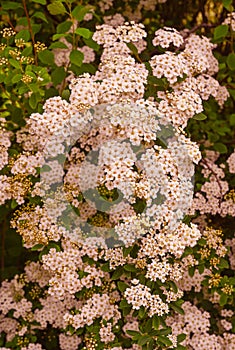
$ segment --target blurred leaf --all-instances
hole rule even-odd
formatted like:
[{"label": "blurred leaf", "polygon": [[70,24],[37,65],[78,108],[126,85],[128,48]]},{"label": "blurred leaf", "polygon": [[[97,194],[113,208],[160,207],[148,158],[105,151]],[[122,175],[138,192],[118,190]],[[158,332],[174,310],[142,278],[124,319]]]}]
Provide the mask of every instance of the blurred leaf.
[{"label": "blurred leaf", "polygon": [[230,117],[230,124],[231,126],[235,126],[235,114],[231,114]]},{"label": "blurred leaf", "polygon": [[70,56],[70,59],[71,63],[75,64],[77,66],[81,66],[84,58],[84,54],[81,52],[77,50],[72,50],[72,53],[71,51],[69,58]]},{"label": "blurred leaf", "polygon": [[226,152],[228,151],[226,146],[227,145],[225,145],[222,143],[215,143],[213,147],[214,147],[215,150],[222,154],[228,153]]},{"label": "blurred leaf", "polygon": [[95,51],[98,51],[100,47],[92,38],[86,39],[84,38],[83,40],[86,45],[91,48]]},{"label": "blurred leaf", "polygon": [[72,16],[76,19],[77,19],[78,22],[82,21],[84,17],[90,10],[90,8],[79,5],[78,5],[73,9],[72,14]]},{"label": "blurred leaf", "polygon": [[37,18],[38,18],[47,23],[48,23],[48,21],[46,17],[43,12],[39,11],[37,12],[36,12],[31,16]]},{"label": "blurred leaf", "polygon": [[5,10],[15,10],[19,8],[23,8],[22,4],[17,2],[11,1],[2,1],[2,9]]},{"label": "blurred leaf", "polygon": [[15,83],[19,82],[22,78],[22,74],[17,74],[12,78],[12,82]]},{"label": "blurred leaf", "polygon": [[61,1],[56,1],[58,0],[54,1],[52,2],[54,3],[47,5],[47,8],[50,13],[50,14],[54,15],[65,14],[67,12],[65,7],[64,6]]},{"label": "blurred leaf", "polygon": [[75,33],[87,39],[89,39],[91,37],[92,33],[89,29],[85,28],[77,28],[75,31]]},{"label": "blurred leaf", "polygon": [[63,43],[58,41],[59,42],[52,43],[49,47],[49,49],[54,49],[58,48],[63,49],[68,49],[67,45]]},{"label": "blurred leaf", "polygon": [[57,34],[65,33],[68,32],[72,25],[72,22],[70,21],[65,21],[61,23],[57,26],[56,30]]},{"label": "blurred leaf", "polygon": [[60,67],[56,68],[52,73],[51,76],[53,84],[56,86],[62,82],[65,78],[66,77],[66,73],[64,67]]},{"label": "blurred leaf", "polygon": [[223,306],[227,303],[228,297],[225,293],[222,293],[220,296],[219,305],[222,306]]},{"label": "blurred leaf", "polygon": [[201,113],[195,115],[194,114],[193,119],[198,120],[203,120],[207,119],[207,116],[205,114]]},{"label": "blurred leaf", "polygon": [[216,40],[220,39],[225,38],[228,32],[228,27],[229,29],[228,25],[224,24],[226,25],[220,25],[215,28],[214,35],[214,39]]},{"label": "blurred leaf", "polygon": [[41,62],[45,64],[50,65],[54,64],[54,54],[49,50],[43,50],[38,53],[38,56]]},{"label": "blurred leaf", "polygon": [[230,53],[227,58],[226,61],[227,64],[230,70],[235,70],[235,53]]},{"label": "blurred leaf", "polygon": [[38,3],[44,5],[46,5],[47,1],[46,3],[46,0],[32,0],[33,2]]},{"label": "blurred leaf", "polygon": [[27,30],[25,29],[20,31],[16,34],[15,39],[22,39],[26,42],[28,42],[31,36],[30,37],[30,32]]}]

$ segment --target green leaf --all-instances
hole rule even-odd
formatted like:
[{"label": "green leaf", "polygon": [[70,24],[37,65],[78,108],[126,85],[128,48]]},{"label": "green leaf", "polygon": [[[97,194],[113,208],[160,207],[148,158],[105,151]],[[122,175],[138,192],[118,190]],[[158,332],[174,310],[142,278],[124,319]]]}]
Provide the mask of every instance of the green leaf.
[{"label": "green leaf", "polygon": [[132,43],[126,43],[126,44],[130,50],[134,55],[138,55],[138,50],[134,44]]},{"label": "green leaf", "polygon": [[36,93],[32,93],[29,99],[29,103],[30,107],[34,110],[35,108],[36,110],[37,104],[38,103],[40,99],[38,99],[38,94]]},{"label": "green leaf", "polygon": [[219,268],[224,269],[229,269],[229,264],[227,260],[223,258],[221,258],[220,261],[219,266],[218,264]]},{"label": "green leaf", "polygon": [[214,145],[214,149],[219,152],[219,153],[224,154],[228,152],[226,145],[225,145],[222,143],[215,143]]},{"label": "green leaf", "polygon": [[56,86],[62,82],[65,78],[66,77],[66,73],[64,67],[60,67],[56,68],[52,73],[51,76],[53,84]]},{"label": "green leaf", "polygon": [[146,313],[145,308],[142,306],[141,306],[138,313],[139,318],[142,319],[145,317]]},{"label": "green leaf", "polygon": [[11,202],[11,208],[14,209],[18,206],[18,204],[16,200],[14,198]]},{"label": "green leaf", "polygon": [[137,270],[137,269],[134,265],[128,264],[124,266],[124,269],[127,271],[132,272],[136,272]]},{"label": "green leaf", "polygon": [[22,52],[22,56],[26,56],[26,57],[32,54],[32,46],[29,46],[25,48]]},{"label": "green leaf", "polygon": [[114,280],[116,280],[120,278],[123,273],[123,269],[124,268],[120,267],[116,269],[112,275],[111,279]]},{"label": "green leaf", "polygon": [[47,5],[47,8],[50,13],[50,14],[54,15],[65,14],[67,12],[65,7],[64,6],[61,1],[56,1],[58,0],[54,1],[52,2],[54,3]]},{"label": "green leaf", "polygon": [[72,15],[76,20],[77,18],[78,22],[82,21],[86,13],[88,13],[90,10],[90,8],[79,5],[78,5],[73,9],[72,14]]},{"label": "green leaf", "polygon": [[89,39],[91,37],[92,33],[89,29],[85,28],[77,28],[75,31],[75,33],[87,39]]},{"label": "green leaf", "polygon": [[28,42],[31,36],[30,37],[30,33],[29,31],[24,29],[25,30],[22,30],[16,34],[15,39],[22,39],[26,42]]},{"label": "green leaf", "polygon": [[39,32],[40,32],[42,25],[40,24],[33,24],[32,26],[32,30],[33,34],[35,34]]},{"label": "green leaf", "polygon": [[231,126],[235,126],[235,114],[231,114],[230,117],[230,124]]},{"label": "green leaf", "polygon": [[152,340],[152,338],[146,335],[143,335],[143,337],[142,335],[140,339],[139,337],[138,344],[138,345],[142,346],[146,344],[147,343]]},{"label": "green leaf", "polygon": [[119,305],[119,306],[121,309],[125,308],[129,308],[130,306],[126,300],[124,298],[123,301],[122,299]]},{"label": "green leaf", "polygon": [[38,56],[41,62],[45,64],[50,65],[54,64],[54,54],[49,50],[43,50],[38,53]]},{"label": "green leaf", "polygon": [[160,325],[160,321],[159,317],[155,314],[153,317],[153,321],[152,324],[154,329],[157,330],[158,330]]},{"label": "green leaf", "polygon": [[20,81],[22,78],[22,74],[18,74],[14,75],[14,77],[12,79],[12,83],[16,83]]},{"label": "green leaf", "polygon": [[184,311],[181,307],[177,305],[172,303],[172,304],[169,305],[175,312],[180,314],[183,315],[184,315]]},{"label": "green leaf", "polygon": [[72,22],[70,21],[65,21],[61,23],[57,26],[56,30],[57,34],[65,33],[68,32],[72,25]]},{"label": "green leaf", "polygon": [[128,288],[128,285],[125,283],[121,281],[118,281],[117,283],[118,289],[122,292],[123,292],[127,289],[125,288]]},{"label": "green leaf", "polygon": [[84,58],[84,54],[81,52],[77,50],[72,50],[69,57],[70,57],[70,61],[75,65],[80,67],[82,64]]},{"label": "green leaf", "polygon": [[222,0],[223,6],[229,11],[233,11],[232,2],[232,0]]},{"label": "green leaf", "polygon": [[223,306],[227,303],[228,297],[225,293],[222,293],[220,296],[219,305],[222,306]]},{"label": "green leaf", "polygon": [[10,1],[2,1],[2,9],[5,10],[15,10],[19,8],[23,8],[22,7],[21,3]]},{"label": "green leaf", "polygon": [[182,333],[183,334],[179,334],[177,337],[177,342],[180,343],[186,339],[186,334]]},{"label": "green leaf", "polygon": [[11,58],[10,57],[9,62],[14,68],[21,69],[20,63],[16,60]]},{"label": "green leaf", "polygon": [[98,51],[100,47],[92,38],[86,39],[84,38],[83,40],[86,45],[91,48],[95,51],[97,52]]},{"label": "green leaf", "polygon": [[157,339],[159,341],[165,345],[166,346],[171,346],[172,344],[172,343],[168,337],[159,335]]},{"label": "green leaf", "polygon": [[32,0],[33,2],[38,3],[44,5],[46,5],[46,0]]},{"label": "green leaf", "polygon": [[43,248],[45,246],[42,244],[37,244],[31,248],[31,251],[36,251]]},{"label": "green leaf", "polygon": [[230,70],[235,70],[235,53],[230,53],[227,58],[226,61],[227,64]]},{"label": "green leaf", "polygon": [[32,17],[38,18],[47,23],[48,23],[48,21],[46,17],[43,12],[39,11],[37,12],[35,12]]},{"label": "green leaf", "polygon": [[54,41],[59,39],[63,37],[67,37],[70,35],[68,34],[63,33],[59,34],[55,34],[52,36],[52,40]]},{"label": "green leaf", "polygon": [[220,39],[225,38],[228,32],[228,27],[229,29],[228,25],[220,25],[216,27],[214,33],[214,39],[216,40]]},{"label": "green leaf", "polygon": [[168,282],[170,286],[174,293],[177,293],[178,289],[176,285],[173,281],[170,281]]},{"label": "green leaf", "polygon": [[58,41],[59,42],[52,43],[49,47],[49,49],[58,49],[56,48],[64,49],[68,49],[67,45],[63,43]]},{"label": "green leaf", "polygon": [[195,115],[194,114],[193,119],[198,120],[203,120],[207,119],[207,116],[205,114],[201,113]]}]

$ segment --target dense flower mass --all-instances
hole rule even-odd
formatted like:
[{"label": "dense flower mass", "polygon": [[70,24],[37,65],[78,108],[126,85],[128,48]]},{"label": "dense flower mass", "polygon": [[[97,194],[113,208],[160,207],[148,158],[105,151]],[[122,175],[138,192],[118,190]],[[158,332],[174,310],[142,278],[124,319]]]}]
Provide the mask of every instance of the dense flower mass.
[{"label": "dense flower mass", "polygon": [[[137,2],[102,0],[90,5],[84,2],[57,0],[45,6],[44,1],[18,1],[3,3],[1,17],[9,24],[1,29],[0,60],[1,113],[0,124],[0,185],[1,239],[0,336],[0,349],[31,350],[59,349],[64,350],[187,350],[235,350],[235,317],[233,309],[235,293],[235,243],[233,222],[235,214],[234,176],[235,172],[234,117],[234,9],[231,1],[221,1],[221,5],[209,2],[197,13],[174,2],[141,0]],[[16,267],[9,264],[13,256]],[[175,20],[175,28],[171,26],[173,16]]]}]

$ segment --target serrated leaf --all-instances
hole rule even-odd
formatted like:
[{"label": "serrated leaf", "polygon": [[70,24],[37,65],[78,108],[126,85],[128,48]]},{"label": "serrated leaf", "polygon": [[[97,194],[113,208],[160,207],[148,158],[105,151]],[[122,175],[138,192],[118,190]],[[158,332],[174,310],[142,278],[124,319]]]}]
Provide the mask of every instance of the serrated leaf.
[{"label": "serrated leaf", "polygon": [[57,26],[56,30],[57,34],[65,33],[68,32],[72,25],[72,22],[70,21],[65,21],[61,23]]},{"label": "serrated leaf", "polygon": [[54,15],[65,14],[67,12],[66,9],[61,1],[56,1],[58,0],[54,1],[52,2],[54,3],[47,5],[47,8],[50,13],[50,14]]},{"label": "serrated leaf", "polygon": [[82,64],[84,58],[84,54],[81,52],[77,50],[72,50],[69,57],[70,57],[70,61],[75,65],[80,67]]},{"label": "serrated leaf", "polygon": [[89,29],[85,28],[77,28],[75,31],[75,33],[81,36],[86,39],[89,39],[91,37],[92,33]]},{"label": "serrated leaf", "polygon": [[220,25],[215,28],[214,35],[214,39],[216,40],[220,39],[225,38],[228,32],[229,27],[227,26],[229,25],[224,24],[226,25]]},{"label": "serrated leaf", "polygon": [[230,70],[235,70],[235,53],[230,53],[227,58],[226,61],[227,64]]},{"label": "serrated leaf", "polygon": [[49,50],[43,50],[38,53],[38,56],[41,62],[45,64],[50,65],[54,64],[54,54]]},{"label": "serrated leaf", "polygon": [[227,147],[227,146],[222,143],[215,143],[213,147],[214,147],[215,150],[222,154],[224,154],[228,152]]}]

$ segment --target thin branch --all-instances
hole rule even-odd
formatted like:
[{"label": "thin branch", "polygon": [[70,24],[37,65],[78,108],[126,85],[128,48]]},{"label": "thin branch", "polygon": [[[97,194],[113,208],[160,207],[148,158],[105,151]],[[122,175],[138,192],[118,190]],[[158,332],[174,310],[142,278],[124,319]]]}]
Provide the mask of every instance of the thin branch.
[{"label": "thin branch", "polygon": [[28,28],[30,33],[33,46],[34,55],[35,61],[35,65],[38,65],[37,57],[37,53],[36,50],[34,34],[32,28],[30,19],[26,4],[26,1],[24,0],[22,0],[23,5],[24,9],[28,24]]}]

